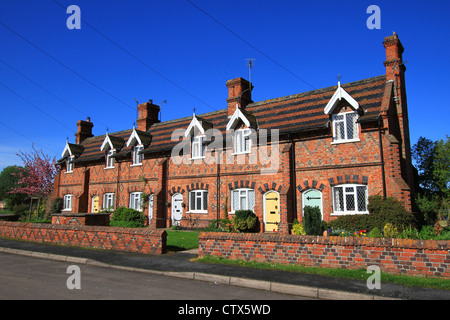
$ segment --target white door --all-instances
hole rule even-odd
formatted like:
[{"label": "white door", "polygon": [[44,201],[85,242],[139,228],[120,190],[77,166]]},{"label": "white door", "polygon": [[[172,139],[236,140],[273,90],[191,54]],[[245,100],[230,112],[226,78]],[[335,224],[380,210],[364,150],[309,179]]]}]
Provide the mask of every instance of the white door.
[{"label": "white door", "polygon": [[151,222],[151,220],[153,216],[153,195],[150,195],[149,198],[149,208],[148,213],[149,225]]},{"label": "white door", "polygon": [[182,194],[177,193],[172,196],[172,202],[171,206],[172,212],[172,225],[179,225],[183,214],[183,209],[182,204],[183,198]]}]

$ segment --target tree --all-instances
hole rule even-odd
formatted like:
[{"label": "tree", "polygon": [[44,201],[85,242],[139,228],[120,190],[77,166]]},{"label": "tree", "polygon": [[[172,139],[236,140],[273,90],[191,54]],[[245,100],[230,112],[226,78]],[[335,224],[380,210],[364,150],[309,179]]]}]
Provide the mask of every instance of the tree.
[{"label": "tree", "polygon": [[448,215],[450,212],[450,137],[446,135],[446,142],[442,139],[436,142],[436,150],[434,167],[433,174],[439,191],[438,192],[437,196],[440,200],[440,205],[439,207],[440,211],[447,211]]},{"label": "tree", "polygon": [[57,172],[56,162],[55,158],[52,159],[48,156],[43,154],[43,150],[36,150],[33,144],[31,153],[26,153],[21,151],[17,154],[22,160],[25,166],[19,170],[16,174],[19,178],[17,187],[10,191],[12,193],[20,193],[25,194],[33,198],[38,198],[38,209],[40,201],[47,198],[51,193],[53,189],[53,182]]},{"label": "tree", "polygon": [[443,196],[448,198],[450,195],[450,137],[446,135],[446,142],[442,139],[436,142],[435,160],[434,164],[433,173],[437,186],[440,192]]},{"label": "tree", "polygon": [[413,146],[412,150],[412,157],[415,162],[415,166],[418,171],[418,178],[419,194],[425,194],[430,196],[438,191],[433,173],[434,169],[435,156],[436,152],[436,143],[424,137],[420,137],[417,143]]},{"label": "tree", "polygon": [[9,166],[4,168],[0,174],[0,199],[6,201],[8,209],[13,209],[14,206],[19,205],[24,202],[27,198],[26,194],[16,193],[13,194],[9,192],[14,189],[18,186],[18,182],[20,178],[16,175],[22,170],[19,166]]},{"label": "tree", "polygon": [[447,135],[445,143],[443,139],[435,142],[421,136],[418,141],[412,148],[412,156],[415,161],[415,166],[418,171],[418,192],[416,196],[416,204],[423,216],[423,218],[427,224],[433,224],[441,210],[450,210],[450,141]]}]

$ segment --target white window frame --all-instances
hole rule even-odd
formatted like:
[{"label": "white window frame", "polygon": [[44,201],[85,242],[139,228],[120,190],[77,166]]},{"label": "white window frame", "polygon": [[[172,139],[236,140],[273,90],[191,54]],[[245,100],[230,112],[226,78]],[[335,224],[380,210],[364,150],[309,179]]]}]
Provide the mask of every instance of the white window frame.
[{"label": "white window frame", "polygon": [[[343,112],[332,115],[333,138],[333,143],[342,143],[360,141],[359,136],[359,126],[357,121],[358,119],[358,113],[355,111],[351,111],[349,112]],[[354,115],[353,132],[353,137],[348,139],[348,122],[347,118],[351,115]],[[338,131],[337,126],[342,123],[344,130],[344,137],[338,137]],[[336,119],[336,117],[339,117],[342,116],[342,119]]]},{"label": "white window frame", "polygon": [[132,153],[133,166],[137,166],[142,165],[143,159],[143,154],[139,154],[140,151],[144,149],[143,145],[135,145],[137,146],[133,146]]},{"label": "white window frame", "polygon": [[[337,215],[360,214],[368,214],[368,186],[359,184],[341,184],[332,188],[333,210],[332,215]],[[360,197],[358,197],[358,187],[361,191],[361,188],[364,188],[364,203],[360,203]],[[350,204],[347,203],[348,197],[353,197],[354,206],[353,210],[348,208]],[[337,199],[338,195],[342,197],[341,199]],[[360,211],[360,206],[364,208]]]},{"label": "white window frame", "polygon": [[74,162],[73,164],[74,156],[69,156],[66,161],[66,173],[72,173],[74,168]]},{"label": "white window frame", "polygon": [[[254,211],[255,201],[256,201],[255,196],[255,191],[254,189],[246,188],[240,188],[238,189],[233,189],[231,192],[231,213],[233,213],[233,215],[236,210],[250,210]],[[244,200],[244,207],[241,206],[241,201]],[[238,198],[237,202],[235,199],[236,195]],[[253,203],[251,200],[252,196],[253,198]],[[235,203],[235,201],[237,203],[237,207]]]},{"label": "white window frame", "polygon": [[105,193],[103,196],[103,209],[106,210],[114,210],[115,206],[115,193]]},{"label": "white window frame", "polygon": [[132,192],[131,194],[130,192],[129,204],[129,208],[141,211],[143,210],[143,203],[142,192]]},{"label": "white window frame", "polygon": [[71,194],[65,194],[63,198],[63,207],[62,211],[70,211],[72,210],[73,200],[73,195]]},{"label": "white window frame", "polygon": [[243,154],[250,153],[251,151],[252,142],[251,135],[251,129],[247,128],[243,129],[239,129],[234,132],[234,154]]},{"label": "white window frame", "polygon": [[112,156],[115,154],[115,150],[110,150],[106,152],[106,165],[105,169],[110,169],[115,167],[115,158]]},{"label": "white window frame", "polygon": [[[189,212],[192,213],[209,213],[207,212],[208,202],[208,191],[206,190],[194,190],[189,192]],[[198,208],[197,204],[197,200],[200,200],[200,208]]]},{"label": "white window frame", "polygon": [[206,150],[206,146],[204,143],[205,139],[206,141],[206,136],[204,135],[196,135],[198,136],[193,136],[191,139],[191,159],[200,159],[205,158]]}]

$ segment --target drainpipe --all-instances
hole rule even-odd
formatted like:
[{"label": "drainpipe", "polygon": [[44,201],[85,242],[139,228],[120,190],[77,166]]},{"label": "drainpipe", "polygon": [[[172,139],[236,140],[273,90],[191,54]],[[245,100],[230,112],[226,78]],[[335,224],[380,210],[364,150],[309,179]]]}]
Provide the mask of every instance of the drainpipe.
[{"label": "drainpipe", "polygon": [[216,199],[217,205],[216,203],[217,211],[217,220],[216,225],[217,229],[219,227],[220,211],[220,162],[218,158],[217,165],[217,194]]},{"label": "drainpipe", "polygon": [[291,185],[292,189],[293,205],[294,219],[297,219],[297,208],[296,189],[296,185],[295,187],[296,181],[296,172],[295,151],[295,145],[292,137],[290,133],[287,135],[291,142],[290,162],[291,162],[290,166],[291,176]]},{"label": "drainpipe", "polygon": [[384,156],[383,152],[382,135],[382,119],[380,116],[378,120],[379,134],[379,143],[380,149],[381,165],[382,175],[383,195],[383,199],[385,200],[387,196],[386,193],[386,184],[385,169]]}]

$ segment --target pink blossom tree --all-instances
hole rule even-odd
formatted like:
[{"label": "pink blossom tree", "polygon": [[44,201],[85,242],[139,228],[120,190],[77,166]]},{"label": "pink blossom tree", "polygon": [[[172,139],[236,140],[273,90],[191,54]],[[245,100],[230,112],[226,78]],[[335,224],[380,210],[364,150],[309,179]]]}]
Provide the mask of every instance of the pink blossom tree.
[{"label": "pink blossom tree", "polygon": [[[21,159],[23,161],[24,165],[16,175],[20,176],[16,187],[9,193],[18,193],[27,194],[31,199],[36,198],[38,199],[38,211],[41,200],[45,200],[51,193],[53,189],[53,181],[58,171],[55,158],[51,159],[49,156],[44,154],[42,150],[36,150],[33,144],[32,147],[32,152],[28,153],[21,151],[17,154]],[[30,212],[31,210],[31,201],[30,203]]]}]

